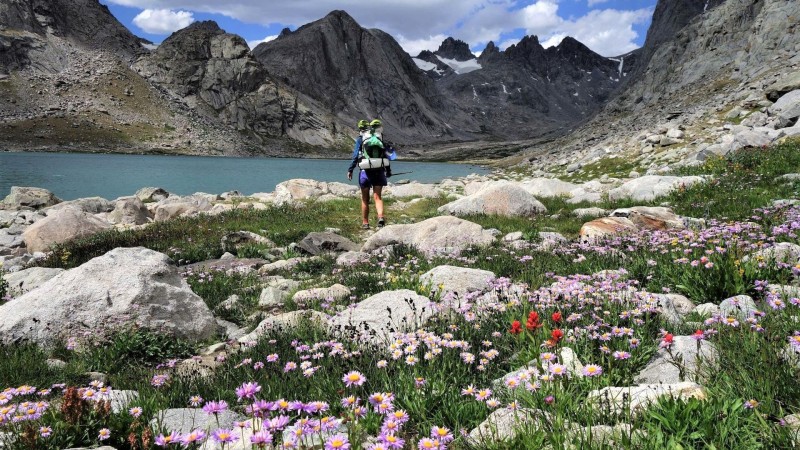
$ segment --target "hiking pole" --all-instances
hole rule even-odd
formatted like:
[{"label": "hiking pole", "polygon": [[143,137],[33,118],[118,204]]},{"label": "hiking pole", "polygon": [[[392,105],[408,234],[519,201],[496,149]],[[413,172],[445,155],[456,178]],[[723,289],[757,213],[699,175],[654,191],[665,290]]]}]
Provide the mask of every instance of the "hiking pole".
[{"label": "hiking pole", "polygon": [[392,173],[392,176],[398,175],[402,175],[409,174],[413,173],[413,171],[410,171],[406,172],[402,172],[396,173]]}]

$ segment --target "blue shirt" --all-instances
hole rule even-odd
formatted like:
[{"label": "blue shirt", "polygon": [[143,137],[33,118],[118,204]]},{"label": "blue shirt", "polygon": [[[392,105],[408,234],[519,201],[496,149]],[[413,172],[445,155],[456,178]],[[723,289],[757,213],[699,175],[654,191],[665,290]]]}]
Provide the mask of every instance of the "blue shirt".
[{"label": "blue shirt", "polygon": [[360,158],[360,151],[363,138],[360,134],[356,140],[352,156],[352,160],[348,172],[353,172],[358,163],[358,159]]}]

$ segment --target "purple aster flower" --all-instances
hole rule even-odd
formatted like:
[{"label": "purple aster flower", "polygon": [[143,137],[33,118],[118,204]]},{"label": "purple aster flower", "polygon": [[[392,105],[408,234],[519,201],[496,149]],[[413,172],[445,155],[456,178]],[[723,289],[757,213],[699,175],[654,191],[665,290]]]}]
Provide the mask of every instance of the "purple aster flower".
[{"label": "purple aster flower", "polygon": [[325,450],[350,450],[350,444],[348,439],[345,435],[338,434],[331,437],[326,441],[324,446]]},{"label": "purple aster flower", "polygon": [[239,401],[246,398],[250,399],[254,398],[257,393],[261,391],[261,386],[254,382],[249,382],[243,384],[235,390]]},{"label": "purple aster flower", "polygon": [[239,437],[235,435],[232,430],[224,429],[218,429],[211,434],[211,439],[218,443],[222,444],[235,442],[239,440]]},{"label": "purple aster flower", "polygon": [[203,442],[207,436],[205,432],[201,429],[196,429],[187,434],[182,436],[180,440],[183,446],[187,447],[191,445]]},{"label": "purple aster flower", "polygon": [[216,415],[224,411],[228,408],[228,404],[223,400],[218,401],[212,401],[208,402],[203,406],[202,410],[208,414],[212,414]]},{"label": "purple aster flower", "polygon": [[366,381],[364,375],[357,371],[352,371],[343,376],[343,382],[345,383],[346,387],[359,386],[363,385]]},{"label": "purple aster flower", "polygon": [[273,439],[273,435],[269,432],[265,430],[261,430],[253,434],[250,439],[252,444],[256,446],[264,447],[267,445],[272,443]]}]

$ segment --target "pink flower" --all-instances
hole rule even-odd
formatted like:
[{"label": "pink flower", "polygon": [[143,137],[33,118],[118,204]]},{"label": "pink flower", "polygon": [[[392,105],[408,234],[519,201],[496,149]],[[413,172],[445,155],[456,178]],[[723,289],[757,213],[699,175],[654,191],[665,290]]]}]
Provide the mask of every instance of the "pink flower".
[{"label": "pink flower", "polygon": [[265,430],[262,430],[255,433],[251,436],[251,443],[257,446],[265,446],[272,443],[273,439],[272,434]]},{"label": "pink flower", "polygon": [[245,398],[250,399],[254,398],[257,393],[261,391],[261,386],[254,382],[245,383],[235,390],[236,393],[239,400],[240,401]]},{"label": "pink flower", "polygon": [[366,381],[364,375],[357,371],[352,371],[343,376],[343,382],[345,383],[346,387],[359,386],[363,385]]},{"label": "pink flower", "polygon": [[217,402],[213,401],[208,402],[203,406],[202,410],[208,414],[212,414],[216,415],[224,411],[228,408],[228,404],[223,399]]},{"label": "pink flower", "polygon": [[350,450],[350,444],[348,439],[345,435],[338,434],[329,438],[326,442],[324,446],[325,450]]},{"label": "pink flower", "polygon": [[235,442],[239,440],[239,437],[234,434],[233,431],[226,429],[218,429],[211,434],[211,439],[220,444],[229,443]]}]

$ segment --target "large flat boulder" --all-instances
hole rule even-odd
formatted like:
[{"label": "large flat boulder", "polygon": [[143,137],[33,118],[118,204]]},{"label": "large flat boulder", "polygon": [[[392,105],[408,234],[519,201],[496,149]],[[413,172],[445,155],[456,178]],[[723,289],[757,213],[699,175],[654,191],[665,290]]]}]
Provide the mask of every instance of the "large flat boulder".
[{"label": "large flat boulder", "polygon": [[563,196],[568,197],[572,195],[572,192],[580,187],[579,185],[552,178],[536,178],[520,182],[521,187],[536,197],[556,197]]},{"label": "large flat boulder", "polygon": [[586,223],[581,227],[580,234],[580,242],[587,243],[595,242],[609,236],[634,232],[639,229],[630,219],[623,217],[604,217]]},{"label": "large flat boulder", "polygon": [[459,216],[480,215],[484,214],[489,215],[514,216],[521,217],[531,217],[547,212],[546,207],[518,183],[509,182],[493,183],[473,194],[442,206],[437,210],[441,213]]},{"label": "large flat boulder", "polygon": [[707,397],[707,391],[699,384],[689,381],[672,384],[649,384],[626,387],[608,387],[590,392],[587,397],[587,402],[595,404],[602,408],[608,408],[611,413],[618,414],[627,412],[632,415],[637,415],[663,398],[672,398],[685,401],[692,398],[704,401]]},{"label": "large flat boulder", "polygon": [[228,409],[216,415],[207,413],[199,408],[177,408],[159,411],[151,422],[150,426],[157,429],[160,427],[167,434],[171,432],[175,432],[182,435],[190,433],[197,429],[201,429],[210,434],[213,431],[221,428],[226,429],[233,429],[235,422],[245,421],[245,417]]},{"label": "large flat boulder", "polygon": [[693,185],[704,181],[703,177],[695,176],[670,176],[649,175],[631,180],[616,188],[608,191],[609,199],[613,201],[625,199],[630,199],[636,201],[651,201],[668,194],[674,190],[683,187],[689,187]]},{"label": "large flat boulder", "polygon": [[672,345],[670,349],[672,355],[680,355],[680,359],[676,360],[665,348],[660,349],[647,365],[634,377],[634,382],[638,384],[672,384],[704,378],[708,375],[711,368],[716,366],[717,354],[715,347],[706,340],[698,341],[691,336],[674,336]]},{"label": "large flat boulder", "polygon": [[408,184],[398,185],[391,185],[384,189],[385,195],[399,198],[408,197],[435,198],[445,194],[438,187],[437,185],[413,182]]},{"label": "large flat boulder", "polygon": [[800,71],[793,71],[774,83],[766,89],[766,95],[768,99],[774,102],[779,100],[783,96],[788,93],[796,90],[800,90]]},{"label": "large flat boulder", "polygon": [[73,207],[90,214],[97,214],[109,212],[114,209],[114,202],[108,200],[100,197],[89,197],[58,203],[53,206],[47,208],[43,211],[49,215],[51,211],[69,207]]},{"label": "large flat boulder", "polygon": [[374,342],[384,342],[390,338],[392,332],[402,332],[419,328],[435,313],[434,308],[429,299],[410,290],[398,290],[396,291],[385,291],[372,296],[336,315],[330,321],[329,326],[332,331],[353,333],[359,338]]},{"label": "large flat boulder", "polygon": [[493,272],[477,269],[445,265],[433,268],[420,277],[420,284],[429,284],[433,292],[452,293],[457,293],[461,299],[468,293],[475,292],[485,292],[491,289],[489,282],[497,277]]},{"label": "large flat boulder", "polygon": [[49,280],[63,272],[65,269],[36,267],[31,268],[9,273],[3,275],[3,278],[8,284],[11,289],[12,294],[20,294],[34,290]]},{"label": "large flat boulder", "polygon": [[213,316],[202,299],[193,292],[166,255],[144,248],[117,248],[78,267],[60,274],[33,290],[0,306],[0,342],[30,341],[47,346],[67,337],[104,333],[124,326],[133,325],[195,341],[211,338],[218,329]]},{"label": "large flat boulder", "polygon": [[265,319],[251,332],[237,339],[241,343],[250,343],[255,342],[264,335],[273,331],[290,329],[296,327],[305,321],[318,326],[328,323],[328,315],[314,310],[297,310],[270,317]]},{"label": "large flat boulder", "polygon": [[794,265],[800,261],[800,245],[787,242],[781,242],[769,247],[763,248],[751,254],[747,255],[742,258],[742,261],[746,262],[754,259],[757,262],[771,263],[778,262]]},{"label": "large flat boulder", "polygon": [[349,197],[357,194],[359,190],[357,186],[334,182],[326,182],[308,179],[293,179],[281,183],[276,186],[274,203],[280,205],[309,199],[326,200],[333,198]]},{"label": "large flat boulder", "polygon": [[154,217],[155,221],[166,221],[178,217],[193,216],[202,212],[206,212],[212,210],[212,204],[210,199],[203,195],[196,195],[182,197],[172,196],[158,202],[154,210]]},{"label": "large flat boulder", "polygon": [[76,208],[65,208],[53,212],[43,219],[36,222],[24,231],[23,236],[28,252],[47,252],[53,245],[63,243],[76,238],[91,235],[111,228],[111,224]]},{"label": "large flat boulder", "polygon": [[664,207],[655,207],[638,206],[629,208],[621,208],[613,211],[610,216],[613,217],[623,217],[628,219],[641,229],[656,230],[684,229],[685,227],[683,219],[672,211],[672,209]]},{"label": "large flat boulder", "polygon": [[539,428],[541,423],[548,423],[552,420],[549,414],[541,410],[525,409],[512,410],[505,408],[501,408],[494,411],[488,416],[486,420],[470,431],[468,438],[468,442],[477,447],[489,447],[493,444],[512,440],[525,430]]},{"label": "large flat boulder", "polygon": [[134,196],[144,203],[158,202],[170,197],[170,193],[164,189],[159,187],[145,187],[140,189],[136,192]]},{"label": "large flat boulder", "polygon": [[794,119],[798,118],[800,115],[800,89],[785,94],[778,99],[768,110],[770,115],[777,116],[779,119],[778,125],[782,128],[786,126]]},{"label": "large flat boulder", "polygon": [[12,186],[9,195],[3,200],[2,205],[7,209],[18,209],[25,208],[40,209],[55,205],[62,201],[51,192],[45,189],[33,187],[28,187]]},{"label": "large flat boulder", "polygon": [[360,246],[348,239],[335,233],[329,232],[311,232],[298,243],[299,248],[312,255],[318,255],[326,253],[341,253],[360,250]]},{"label": "large flat boulder", "polygon": [[115,203],[111,212],[108,217],[110,221],[116,224],[131,225],[141,225],[150,222],[151,218],[150,212],[139,198],[134,196],[118,199]]},{"label": "large flat boulder", "polygon": [[441,253],[454,253],[474,245],[484,246],[492,243],[495,239],[494,235],[477,224],[451,216],[439,216],[414,224],[390,225],[385,227],[369,237],[362,247],[362,251],[367,252],[391,245],[402,244],[413,246],[428,254]]}]

